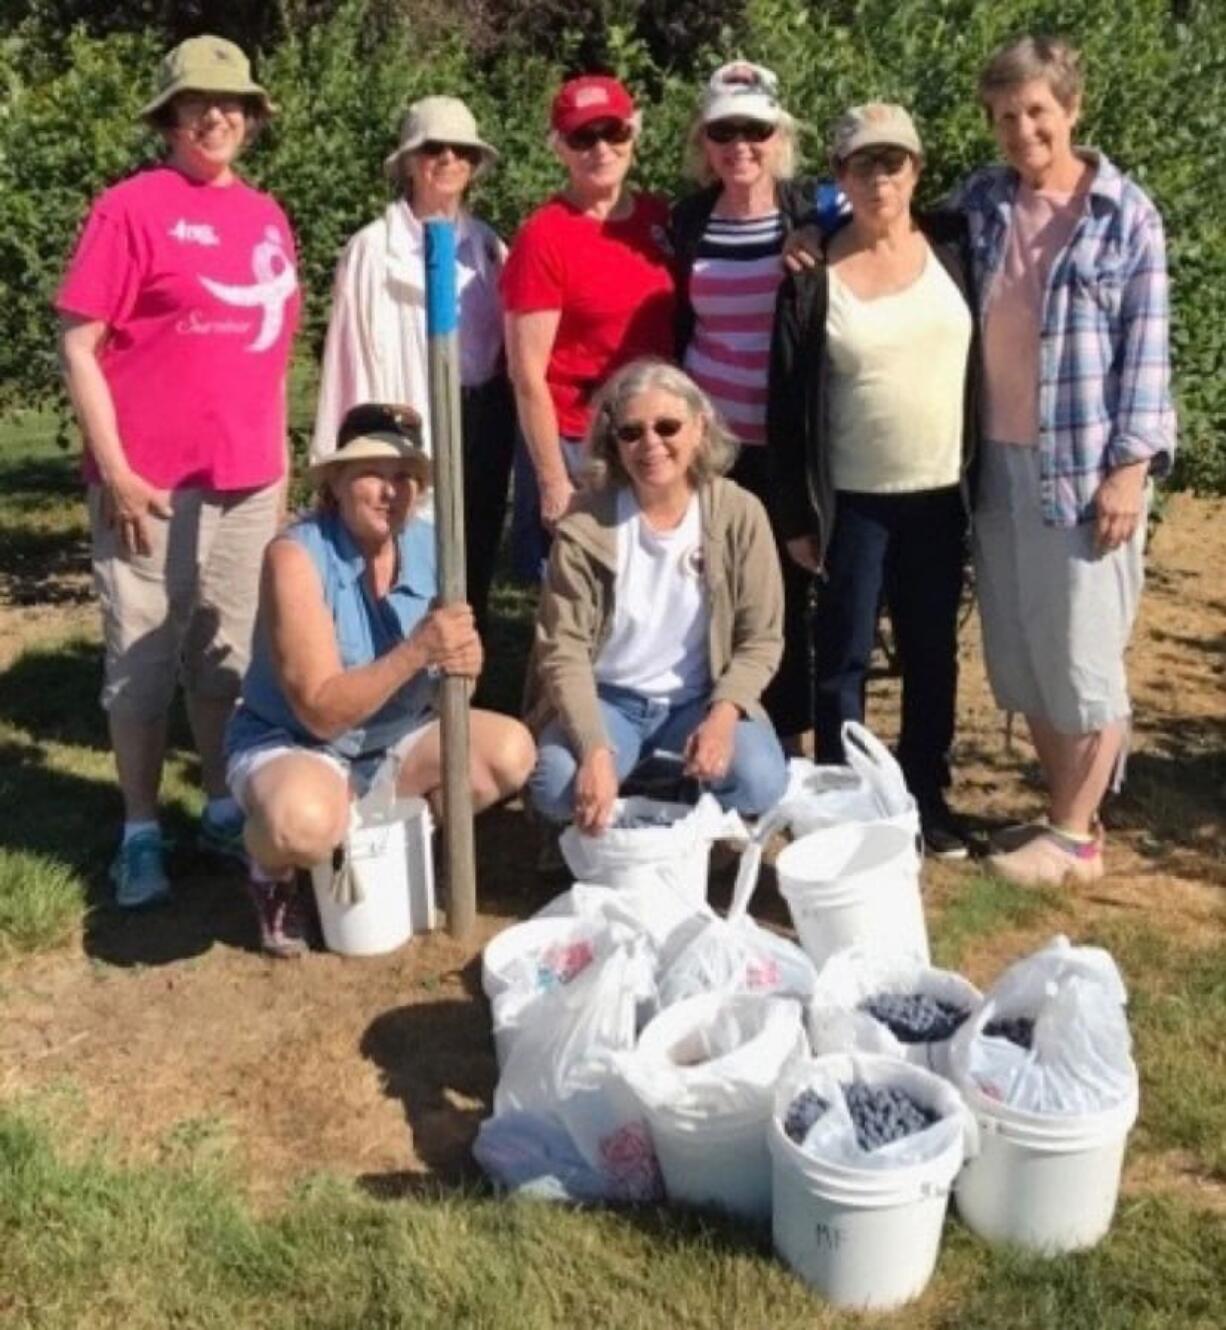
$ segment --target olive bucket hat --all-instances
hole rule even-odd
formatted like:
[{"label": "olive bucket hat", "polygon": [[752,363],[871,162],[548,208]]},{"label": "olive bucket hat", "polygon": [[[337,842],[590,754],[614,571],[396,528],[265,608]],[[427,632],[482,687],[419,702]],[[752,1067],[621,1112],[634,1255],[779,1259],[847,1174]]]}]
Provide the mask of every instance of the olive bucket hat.
[{"label": "olive bucket hat", "polygon": [[249,60],[240,47],[226,39],[210,35],[203,35],[183,40],[158,63],[156,95],[140,110],[140,118],[146,119],[180,93],[193,92],[224,94],[252,98],[260,102],[265,115],[272,115],[276,109],[265,89],[253,80]]}]

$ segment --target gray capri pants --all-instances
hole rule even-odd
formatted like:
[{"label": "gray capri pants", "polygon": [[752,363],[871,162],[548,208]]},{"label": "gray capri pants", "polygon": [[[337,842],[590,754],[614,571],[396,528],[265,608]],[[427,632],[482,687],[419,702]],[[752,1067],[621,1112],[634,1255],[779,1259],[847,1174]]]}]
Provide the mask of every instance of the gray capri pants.
[{"label": "gray capri pants", "polygon": [[976,582],[987,672],[998,707],[1047,720],[1056,730],[1068,734],[1089,734],[1130,716],[1124,658],[1143,587],[1144,513],[1131,540],[1111,552],[1096,552],[1093,521],[1070,528],[1049,526],[1043,522],[1039,493],[1039,452],[1037,448],[987,442],[983,443],[974,528]]}]

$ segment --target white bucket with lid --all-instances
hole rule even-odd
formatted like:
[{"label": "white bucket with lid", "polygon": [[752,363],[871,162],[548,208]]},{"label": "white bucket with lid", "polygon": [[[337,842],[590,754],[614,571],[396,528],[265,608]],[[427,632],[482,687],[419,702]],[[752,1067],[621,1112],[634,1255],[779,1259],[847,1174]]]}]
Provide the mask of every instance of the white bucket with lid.
[{"label": "white bucket with lid", "polygon": [[884,954],[912,955],[928,963],[929,949],[920,891],[920,861],[911,832],[889,822],[834,826],[809,833],[785,848],[775,863],[780,892],[787,903],[801,944],[819,969],[831,954],[853,945]]},{"label": "white bucket with lid", "polygon": [[363,898],[347,905],[335,900],[330,888],[335,870],[333,859],[314,865],[310,871],[325,944],[330,951],[349,956],[379,955],[399,948],[414,934],[432,930],[436,925],[435,895],[431,841],[432,823],[428,804],[419,797],[405,796],[375,810],[361,800],[352,803],[349,828],[341,849]]},{"label": "white bucket with lid", "polygon": [[1137,1117],[1139,1101],[1135,1092],[1109,1110],[1090,1114],[1042,1115],[1016,1110],[986,1096],[973,1085],[962,1085],[962,1094],[979,1125],[981,1148],[979,1156],[967,1166],[956,1187],[958,1213],[970,1229],[990,1242],[1013,1244],[1049,1255],[1091,1247],[1106,1235],[1114,1215],[1128,1134]]},{"label": "white bucket with lid", "polygon": [[[856,1054],[816,1058],[793,1068],[780,1088],[782,1095],[770,1122],[767,1140],[772,1159],[773,1237],[775,1249],[794,1272],[829,1301],[844,1308],[888,1310],[908,1301],[923,1292],[935,1267],[951,1185],[963,1163],[968,1137],[974,1149],[974,1128],[953,1087],[929,1071],[884,1055]],[[926,1107],[959,1120],[931,1159],[888,1167],[853,1167],[815,1156],[791,1139],[782,1126],[783,1100],[805,1084],[807,1071],[833,1072],[841,1082],[854,1078],[901,1088]]]},{"label": "white bucket with lid", "polygon": [[766,1221],[771,1210],[770,1167],[765,1131],[773,1106],[775,1085],[785,1064],[804,1053],[807,1046],[798,1002],[768,995],[703,993],[680,1001],[657,1015],[642,1032],[632,1064],[631,1085],[645,1110],[668,1198],[688,1204],[714,1206],[744,1218]]}]

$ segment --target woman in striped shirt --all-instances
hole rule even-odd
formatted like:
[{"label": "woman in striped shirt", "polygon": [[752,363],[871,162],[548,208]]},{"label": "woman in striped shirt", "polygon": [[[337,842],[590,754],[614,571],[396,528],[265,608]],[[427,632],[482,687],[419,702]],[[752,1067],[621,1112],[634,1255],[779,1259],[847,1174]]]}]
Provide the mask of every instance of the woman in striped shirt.
[{"label": "woman in striped shirt", "polygon": [[[673,208],[672,231],[677,263],[678,360],[709,397],[743,448],[730,476],[773,509],[767,463],[765,427],[769,352],[776,293],[783,274],[782,254],[787,233],[813,215],[812,195],[794,181],[795,123],[779,102],[775,74],[762,67],[742,62],[723,66],[710,78],[689,136],[688,169],[702,187]],[[807,619],[813,580],[779,548],[785,583],[785,650],[782,664],[763,700],[785,745],[797,749],[799,737],[812,726],[812,692]]]}]

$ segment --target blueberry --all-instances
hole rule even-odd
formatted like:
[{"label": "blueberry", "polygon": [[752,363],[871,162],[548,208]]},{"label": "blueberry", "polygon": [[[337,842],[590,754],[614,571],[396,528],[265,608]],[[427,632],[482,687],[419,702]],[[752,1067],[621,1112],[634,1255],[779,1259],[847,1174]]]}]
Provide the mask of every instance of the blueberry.
[{"label": "blueberry", "polygon": [[826,1111],[829,1106],[828,1102],[811,1089],[806,1089],[793,1099],[788,1108],[783,1124],[785,1133],[797,1144],[802,1143],[810,1128]]},{"label": "blueberry", "polygon": [[1006,1039],[1024,1049],[1028,1050],[1032,1048],[1035,1022],[1033,1018],[1023,1017],[999,1018],[989,1022],[984,1026],[983,1033],[988,1036]]},{"label": "blueberry", "polygon": [[948,1039],[966,1019],[969,1013],[953,1004],[922,994],[883,991],[872,995],[862,1002],[860,1007],[886,1026],[903,1043],[935,1042]]},{"label": "blueberry", "polygon": [[843,1092],[860,1147],[867,1152],[924,1129],[937,1121],[937,1114],[915,1100],[909,1093],[896,1087],[870,1085],[864,1082],[855,1081],[844,1085]]}]

